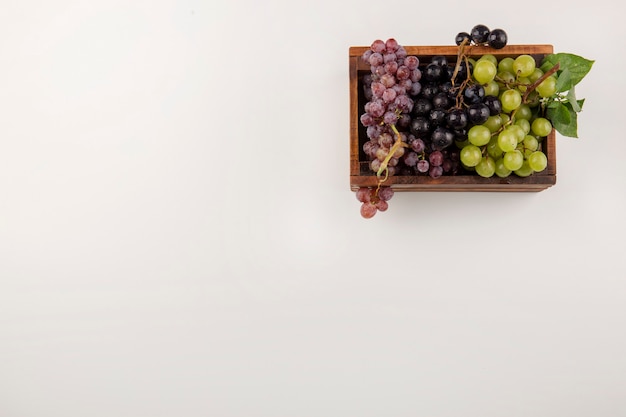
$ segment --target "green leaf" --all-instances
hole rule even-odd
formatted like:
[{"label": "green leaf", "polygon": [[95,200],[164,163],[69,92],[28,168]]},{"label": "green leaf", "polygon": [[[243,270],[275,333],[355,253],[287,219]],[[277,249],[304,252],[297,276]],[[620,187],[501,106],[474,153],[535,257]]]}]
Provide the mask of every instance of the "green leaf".
[{"label": "green leaf", "polygon": [[581,108],[578,104],[575,93],[575,88],[573,85],[572,87],[568,92],[566,97],[569,104],[570,103],[572,107],[572,109],[576,112],[580,112]]},{"label": "green leaf", "polygon": [[[559,63],[559,75],[566,70],[569,72],[569,77],[572,85],[578,84],[589,72],[592,66],[595,61],[586,59],[578,55],[567,53],[558,53],[556,54],[550,54],[545,57],[541,67],[541,69],[545,72],[552,68],[557,63]],[[562,92],[567,90],[558,90]]]},{"label": "green leaf", "polygon": [[557,79],[556,88],[557,92],[565,92],[571,89],[573,86],[571,79],[571,74],[568,68],[566,68],[561,71],[557,71],[559,74]]},{"label": "green leaf", "polygon": [[560,134],[564,136],[577,138],[577,115],[570,103],[560,103],[559,105],[553,108],[548,108],[546,115],[551,122],[553,126]]}]

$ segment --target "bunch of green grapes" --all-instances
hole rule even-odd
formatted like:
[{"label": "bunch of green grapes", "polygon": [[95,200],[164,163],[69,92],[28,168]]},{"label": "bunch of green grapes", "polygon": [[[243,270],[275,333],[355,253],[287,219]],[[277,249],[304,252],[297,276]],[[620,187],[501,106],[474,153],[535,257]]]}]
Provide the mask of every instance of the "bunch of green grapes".
[{"label": "bunch of green grapes", "polygon": [[510,57],[503,58],[499,61],[492,54],[485,54],[476,60],[470,59],[473,65],[471,82],[483,86],[486,96],[496,96],[501,105],[501,114],[492,115],[482,124],[473,126],[468,130],[466,141],[456,143],[460,150],[460,159],[463,166],[483,177],[497,176],[503,178],[513,174],[522,177],[526,177],[534,173],[543,171],[547,166],[547,158],[542,149],[542,142],[551,132],[553,128],[551,121],[541,115],[539,104],[541,98],[550,97],[556,93],[556,76],[551,75],[546,77],[531,55],[520,55],[514,58]]}]

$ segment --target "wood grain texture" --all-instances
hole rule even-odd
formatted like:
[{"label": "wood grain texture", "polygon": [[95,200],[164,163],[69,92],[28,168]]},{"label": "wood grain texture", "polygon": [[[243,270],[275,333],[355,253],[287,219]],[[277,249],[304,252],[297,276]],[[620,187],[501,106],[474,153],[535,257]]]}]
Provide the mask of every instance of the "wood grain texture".
[{"label": "wood grain texture", "polygon": [[[457,191],[480,192],[535,192],[544,190],[556,184],[556,133],[554,129],[542,142],[542,148],[548,160],[548,165],[544,171],[525,178],[519,177],[513,174],[506,178],[483,178],[477,175],[444,176],[434,179],[426,175],[412,176],[404,176],[400,175],[389,177],[385,183],[397,191]],[[354,191],[363,186],[377,186],[377,179],[368,167],[368,163],[361,148],[367,139],[365,129],[359,121],[365,102],[362,90],[363,86],[361,77],[369,72],[369,65],[361,61],[360,56],[370,47],[366,46],[351,46],[349,50],[350,104],[350,188]],[[505,57],[514,57],[524,54],[532,55],[540,63],[545,55],[553,52],[553,45],[508,45],[499,50],[481,46],[471,46],[466,52],[471,56],[478,56],[491,53],[499,60]],[[432,56],[441,55],[448,57],[449,62],[456,62],[458,50],[457,46],[404,46],[409,55],[415,55],[423,62],[428,62]]]}]

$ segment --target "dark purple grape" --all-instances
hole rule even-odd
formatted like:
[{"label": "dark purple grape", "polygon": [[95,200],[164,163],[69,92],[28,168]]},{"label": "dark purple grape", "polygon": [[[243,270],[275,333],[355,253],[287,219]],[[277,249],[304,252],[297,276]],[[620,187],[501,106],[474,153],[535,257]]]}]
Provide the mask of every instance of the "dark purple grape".
[{"label": "dark purple grape", "polygon": [[428,99],[432,99],[439,91],[438,85],[434,83],[429,83],[425,85],[424,85],[421,92],[422,97]]},{"label": "dark purple grape", "polygon": [[486,43],[489,35],[490,31],[486,25],[478,24],[471,29],[470,35],[473,41],[478,45]]},{"label": "dark purple grape", "polygon": [[431,166],[440,166],[442,165],[444,160],[444,156],[442,152],[439,150],[437,150],[432,152],[429,156],[429,161]]},{"label": "dark purple grape", "polygon": [[429,170],[429,176],[432,178],[438,178],[442,176],[443,174],[443,168],[440,166],[432,166],[432,164]]},{"label": "dark purple grape", "polygon": [[431,127],[434,127],[442,125],[445,123],[446,112],[444,110],[438,109],[434,109],[429,113],[429,117],[428,119],[431,125]]},{"label": "dark purple grape", "polygon": [[411,149],[413,149],[417,154],[424,152],[426,146],[423,140],[419,138],[415,139],[410,142]]},{"label": "dark purple grape", "polygon": [[426,98],[421,97],[417,99],[414,101],[413,114],[416,116],[425,116],[429,114],[433,107],[432,104],[430,100]]},{"label": "dark purple grape", "polygon": [[434,109],[438,109],[447,110],[452,104],[447,93],[443,92],[441,92],[434,96],[432,100],[432,104]]},{"label": "dark purple grape", "polygon": [[457,46],[462,45],[460,44],[464,41],[463,40],[467,39],[466,45],[470,43],[472,39],[470,34],[466,32],[459,32],[456,36],[455,38],[455,42]]},{"label": "dark purple grape", "polygon": [[476,124],[482,124],[486,122],[490,115],[490,109],[486,104],[482,103],[475,103],[470,105],[467,111],[468,118],[471,123]]},{"label": "dark purple grape", "polygon": [[445,56],[441,55],[436,55],[431,59],[431,63],[443,67],[447,66],[447,59]]},{"label": "dark purple grape", "polygon": [[432,63],[427,65],[422,74],[423,78],[427,81],[433,82],[438,81],[439,81],[443,73],[443,68],[439,65]]},{"label": "dark purple grape", "polygon": [[489,109],[491,117],[492,116],[500,114],[502,111],[502,106],[501,102],[498,97],[492,96],[485,96],[483,100],[483,102]]},{"label": "dark purple grape", "polygon": [[447,126],[454,130],[458,130],[463,128],[467,125],[468,119],[466,112],[462,109],[454,108],[449,110],[446,116],[446,122]]},{"label": "dark purple grape", "polygon": [[505,31],[501,29],[495,29],[490,32],[487,39],[487,42],[489,46],[495,49],[500,49],[504,47],[507,43],[508,37]]},{"label": "dark purple grape", "polygon": [[430,125],[429,120],[422,116],[418,116],[411,121],[410,128],[410,132],[417,137],[424,137],[430,130]]},{"label": "dark purple grape", "polygon": [[453,144],[455,136],[453,132],[447,128],[441,127],[437,127],[431,135],[431,145],[433,150],[442,150]]},{"label": "dark purple grape", "polygon": [[485,94],[483,86],[479,84],[474,84],[467,87],[464,91],[464,96],[465,100],[468,104],[472,104],[481,102]]}]

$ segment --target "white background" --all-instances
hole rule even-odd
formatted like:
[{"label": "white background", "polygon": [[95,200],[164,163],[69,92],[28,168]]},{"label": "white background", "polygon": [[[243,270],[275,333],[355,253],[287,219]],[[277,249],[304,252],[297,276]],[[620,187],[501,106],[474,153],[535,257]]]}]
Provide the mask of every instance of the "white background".
[{"label": "white background", "polygon": [[[323,0],[93,1],[3,1],[0,23],[0,417],[314,417],[380,416],[479,417],[626,416],[626,279],[625,252],[626,176],[624,168],[625,26],[609,0],[506,3]],[[396,193],[387,212],[364,221],[348,180],[348,47],[394,36],[403,45],[452,45],[456,33],[479,23],[507,30],[510,44],[551,43],[557,52],[572,52],[597,61],[576,92],[587,101],[579,119],[579,140],[557,136],[558,178],[556,186],[540,193]]]}]

